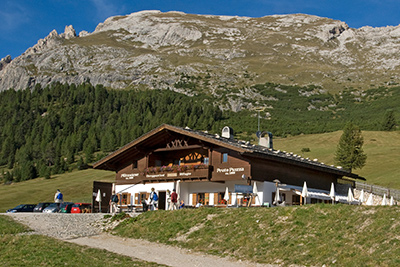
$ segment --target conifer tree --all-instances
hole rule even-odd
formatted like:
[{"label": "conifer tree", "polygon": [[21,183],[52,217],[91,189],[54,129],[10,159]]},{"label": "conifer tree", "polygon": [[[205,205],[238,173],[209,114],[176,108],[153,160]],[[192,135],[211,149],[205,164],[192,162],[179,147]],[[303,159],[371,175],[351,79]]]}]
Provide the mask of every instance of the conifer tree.
[{"label": "conifer tree", "polygon": [[385,113],[383,122],[382,123],[382,130],[385,131],[391,131],[396,129],[396,120],[394,115],[394,111],[392,110],[387,110]]},{"label": "conifer tree", "polygon": [[361,131],[358,126],[354,125],[354,124],[350,122],[346,124],[341,137],[338,144],[335,156],[335,163],[350,171],[354,169],[361,168],[365,165],[367,157],[362,148],[364,142]]}]

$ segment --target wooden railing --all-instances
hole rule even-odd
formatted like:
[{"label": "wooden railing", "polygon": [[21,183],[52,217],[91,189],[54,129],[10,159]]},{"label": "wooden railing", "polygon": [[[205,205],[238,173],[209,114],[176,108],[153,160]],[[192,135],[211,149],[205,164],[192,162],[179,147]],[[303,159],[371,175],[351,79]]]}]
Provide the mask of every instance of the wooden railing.
[{"label": "wooden railing", "polygon": [[366,192],[373,193],[373,194],[383,196],[385,193],[387,197],[389,197],[393,196],[394,199],[399,200],[400,200],[400,190],[387,188],[380,186],[376,185],[372,185],[364,183],[358,182],[356,180],[355,184],[355,188],[359,190],[363,190],[362,189]]}]

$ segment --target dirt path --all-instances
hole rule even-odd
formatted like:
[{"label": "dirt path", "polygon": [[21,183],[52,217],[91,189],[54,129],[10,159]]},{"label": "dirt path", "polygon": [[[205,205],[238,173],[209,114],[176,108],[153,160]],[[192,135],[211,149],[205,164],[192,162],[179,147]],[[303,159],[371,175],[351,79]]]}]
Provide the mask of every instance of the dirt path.
[{"label": "dirt path", "polygon": [[182,267],[201,266],[236,267],[251,266],[262,267],[266,266],[270,267],[274,265],[266,265],[232,260],[215,256],[193,252],[189,250],[179,248],[158,243],[154,243],[144,240],[124,238],[105,233],[93,225],[101,223],[104,214],[54,214],[32,213],[16,213],[14,214],[7,214],[16,220],[28,226],[38,234],[45,235],[60,239],[64,241],[95,248],[104,249],[119,254],[150,262],[154,262],[170,266]]},{"label": "dirt path", "polygon": [[207,266],[230,267],[256,266],[259,267],[273,265],[264,265],[246,262],[234,261],[214,256],[197,253],[194,253],[188,250],[142,240],[123,238],[106,234],[103,234],[95,236],[78,238],[69,240],[66,240],[69,242],[107,250],[116,253],[140,259],[146,261],[178,267],[189,266]]}]

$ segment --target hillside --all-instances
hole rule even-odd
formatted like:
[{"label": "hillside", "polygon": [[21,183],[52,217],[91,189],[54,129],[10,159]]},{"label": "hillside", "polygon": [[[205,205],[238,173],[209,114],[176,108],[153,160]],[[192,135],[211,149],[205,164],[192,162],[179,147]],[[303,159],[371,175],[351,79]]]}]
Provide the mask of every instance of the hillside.
[{"label": "hillside", "polygon": [[110,172],[89,169],[82,171],[75,171],[60,175],[56,175],[51,179],[45,179],[41,178],[8,185],[0,185],[0,212],[5,212],[7,209],[12,208],[20,204],[36,204],[40,202],[54,202],[54,195],[57,189],[61,190],[64,196],[64,201],[81,202],[87,202],[91,203],[92,195],[93,181],[113,182],[115,178],[114,174]]},{"label": "hillside", "polygon": [[[32,88],[37,84],[44,86],[56,81],[79,84],[89,80],[94,85],[101,84],[110,88],[133,88],[138,86],[144,88],[169,89],[190,95],[203,94],[211,95],[217,98],[225,97],[229,103],[226,107],[233,110],[250,107],[246,99],[264,99],[252,86],[268,82],[291,85],[313,85],[320,86],[322,92],[336,93],[345,89],[364,90],[381,86],[391,86],[399,83],[400,60],[397,55],[400,51],[400,26],[379,28],[364,27],[359,29],[351,29],[343,22],[321,17],[299,14],[269,16],[258,18],[200,15],[187,14],[178,12],[143,11],[123,16],[110,17],[102,23],[91,33],[82,31],[78,36],[72,26],[67,26],[64,33],[58,34],[55,30],[20,56],[12,60],[8,57],[2,60],[0,71],[0,90]],[[229,97],[226,92],[232,93]]]},{"label": "hillside", "polygon": [[[379,185],[390,188],[400,189],[400,177],[398,173],[398,166],[400,166],[400,160],[396,152],[400,149],[400,132],[386,132],[364,131],[362,133],[364,140],[364,151],[368,156],[366,165],[360,170],[354,170],[352,171],[367,179],[366,183]],[[274,138],[274,145],[275,148],[312,158],[329,165],[334,164],[334,157],[337,145],[342,134],[341,130],[336,132],[310,135],[303,135],[285,138]],[[311,152],[302,152],[302,148],[309,148]]]},{"label": "hillside", "polygon": [[223,257],[232,257],[238,260],[248,260],[260,263],[277,264],[281,266],[398,266],[400,262],[400,242],[398,233],[400,229],[399,218],[400,207],[367,207],[343,205],[324,205],[316,204],[303,206],[276,208],[230,208],[226,209],[210,208],[186,209],[175,211],[163,211],[147,212],[140,216],[129,219],[120,224],[115,231],[118,235],[168,244],[189,249],[194,252],[199,251]]}]

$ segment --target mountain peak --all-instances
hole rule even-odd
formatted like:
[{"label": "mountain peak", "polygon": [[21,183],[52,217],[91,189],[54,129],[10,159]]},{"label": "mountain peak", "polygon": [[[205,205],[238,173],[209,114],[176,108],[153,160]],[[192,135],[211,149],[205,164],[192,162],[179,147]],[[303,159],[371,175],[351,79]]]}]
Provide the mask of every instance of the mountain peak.
[{"label": "mountain peak", "polygon": [[[0,90],[11,88],[20,89],[33,86],[38,83],[44,85],[56,81],[72,83],[80,83],[88,79],[94,84],[101,84],[113,88],[140,87],[167,89],[189,94],[196,94],[200,90],[217,95],[220,89],[228,90],[242,88],[246,91],[254,84],[269,82],[285,84],[310,85],[320,85],[324,90],[337,92],[346,88],[367,89],[372,87],[399,83],[400,60],[397,55],[400,51],[400,27],[369,28],[352,29],[344,22],[321,17],[302,14],[276,15],[257,18],[231,16],[201,15],[188,14],[180,12],[162,12],[154,10],[133,13],[128,15],[111,17],[100,23],[92,33],[83,31],[77,36],[72,26],[66,26],[64,33],[58,34],[54,31],[0,70]],[[181,83],[194,83],[192,76],[196,78],[197,87],[193,89]],[[236,97],[242,97],[239,93]]]}]

